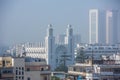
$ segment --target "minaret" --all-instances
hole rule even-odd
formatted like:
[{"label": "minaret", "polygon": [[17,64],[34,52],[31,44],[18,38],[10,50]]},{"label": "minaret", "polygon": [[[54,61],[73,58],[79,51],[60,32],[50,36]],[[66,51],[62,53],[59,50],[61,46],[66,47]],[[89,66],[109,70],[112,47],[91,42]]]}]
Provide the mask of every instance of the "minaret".
[{"label": "minaret", "polygon": [[53,35],[53,29],[51,24],[48,25],[47,34],[45,38],[45,45],[47,56],[47,64],[50,65],[52,71],[53,69],[54,71],[55,64],[54,60],[55,62],[54,58],[55,59],[54,51],[55,43],[55,37]]},{"label": "minaret", "polygon": [[67,55],[71,55],[72,62],[71,60],[70,63],[71,64],[75,63],[74,62],[74,41],[73,34],[73,30],[71,25],[68,25],[66,32],[65,43],[65,45],[66,43],[68,47],[67,50]]}]

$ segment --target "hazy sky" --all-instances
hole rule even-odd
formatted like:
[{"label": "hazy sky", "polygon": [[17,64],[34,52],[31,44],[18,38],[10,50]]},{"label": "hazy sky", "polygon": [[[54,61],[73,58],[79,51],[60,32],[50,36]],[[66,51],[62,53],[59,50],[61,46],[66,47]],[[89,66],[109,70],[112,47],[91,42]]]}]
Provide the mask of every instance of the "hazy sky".
[{"label": "hazy sky", "polygon": [[95,8],[104,9],[119,9],[120,7],[120,0],[0,0],[0,41],[1,45],[11,45],[16,43],[27,42],[39,42],[44,40],[44,36],[46,35],[46,29],[48,24],[52,24],[54,29],[54,35],[65,33],[65,32],[67,25],[67,24],[71,24],[74,30],[74,33],[80,33],[82,37],[82,42],[88,42],[88,28],[89,30],[88,23],[88,13],[89,9]]}]

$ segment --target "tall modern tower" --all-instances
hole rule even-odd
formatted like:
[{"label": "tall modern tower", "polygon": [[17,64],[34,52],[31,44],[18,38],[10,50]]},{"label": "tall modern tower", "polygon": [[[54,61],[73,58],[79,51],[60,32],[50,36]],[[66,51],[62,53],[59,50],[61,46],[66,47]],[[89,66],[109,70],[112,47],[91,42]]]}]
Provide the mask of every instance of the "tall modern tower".
[{"label": "tall modern tower", "polygon": [[98,10],[93,9],[95,10],[90,10],[89,13],[89,43],[98,43]]},{"label": "tall modern tower", "polygon": [[90,44],[99,43],[105,43],[105,11],[100,10],[96,9],[92,9],[90,10],[89,11],[89,42]]},{"label": "tall modern tower", "polygon": [[106,43],[109,44],[114,44],[118,43],[118,11],[116,10],[107,10],[106,13]]}]

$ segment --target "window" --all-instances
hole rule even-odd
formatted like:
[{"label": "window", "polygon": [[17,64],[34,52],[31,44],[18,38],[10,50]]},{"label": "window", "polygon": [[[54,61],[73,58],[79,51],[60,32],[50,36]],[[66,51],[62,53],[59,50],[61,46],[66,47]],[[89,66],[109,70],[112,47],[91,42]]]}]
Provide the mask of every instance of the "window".
[{"label": "window", "polygon": [[30,77],[28,77],[27,80],[30,80]]},{"label": "window", "polygon": [[41,68],[41,71],[44,71],[44,68]]},{"label": "window", "polygon": [[15,68],[18,69],[18,67]]},{"label": "window", "polygon": [[6,61],[6,63],[10,63],[10,61]]},{"label": "window", "polygon": [[44,80],[47,80],[47,77],[45,75]]},{"label": "window", "polygon": [[18,70],[16,70],[16,75],[18,75]]},{"label": "window", "polygon": [[24,72],[22,70],[22,75],[24,75]]},{"label": "window", "polygon": [[22,75],[22,79],[24,80],[24,77]]},{"label": "window", "polygon": [[5,61],[2,61],[3,65],[4,68],[5,65]]},{"label": "window", "polygon": [[24,70],[24,67],[22,67],[22,70]]},{"label": "window", "polygon": [[19,70],[19,75],[21,75],[21,72]]},{"label": "window", "polygon": [[39,63],[41,61],[39,58]]},{"label": "window", "polygon": [[30,71],[30,68],[27,68],[27,71]]},{"label": "window", "polygon": [[74,66],[73,71],[76,71],[76,68]]},{"label": "window", "polygon": [[37,62],[37,60],[34,61]]}]

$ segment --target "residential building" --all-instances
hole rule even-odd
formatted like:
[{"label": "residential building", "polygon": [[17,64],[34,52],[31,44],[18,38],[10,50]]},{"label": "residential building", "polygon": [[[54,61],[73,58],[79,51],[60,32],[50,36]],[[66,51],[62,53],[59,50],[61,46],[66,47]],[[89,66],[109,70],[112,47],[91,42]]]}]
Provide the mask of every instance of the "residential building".
[{"label": "residential building", "polygon": [[27,58],[26,62],[25,63],[25,80],[50,80],[51,75],[50,77],[51,74],[50,67],[50,66],[46,64],[46,61],[42,59],[36,58]]},{"label": "residential building", "polygon": [[[68,71],[69,76],[73,76],[75,80],[76,78],[77,80],[77,76],[82,76],[82,79],[89,80],[119,80],[120,78],[120,63],[119,63],[120,61],[115,59],[117,58],[116,57],[112,55],[108,56],[110,57],[107,56],[106,55],[107,59],[103,57],[99,60],[93,59],[88,59],[83,63],[76,63],[75,65],[71,66],[69,66]],[[120,54],[113,54],[115,55],[120,58]]]},{"label": "residential building", "polygon": [[14,58],[13,62],[14,66],[13,64],[14,76],[14,80],[26,80],[24,79],[25,75],[25,58],[23,57],[14,57],[13,60]]},{"label": "residential building", "polygon": [[5,57],[0,57],[0,80],[50,80],[51,70],[50,72],[50,67],[51,66],[47,65],[46,60],[38,58],[22,57],[15,57],[7,56]]},{"label": "residential building", "polygon": [[4,56],[5,57],[0,57],[0,80],[14,80],[14,76],[13,63],[13,58],[12,57],[8,57]]}]

